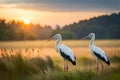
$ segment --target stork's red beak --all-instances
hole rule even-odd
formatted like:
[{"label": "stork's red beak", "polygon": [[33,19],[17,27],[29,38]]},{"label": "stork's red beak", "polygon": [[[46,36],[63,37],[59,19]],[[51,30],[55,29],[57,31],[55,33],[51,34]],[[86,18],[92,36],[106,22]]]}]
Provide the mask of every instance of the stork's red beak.
[{"label": "stork's red beak", "polygon": [[83,39],[90,38],[88,37],[90,36],[86,36],[84,37],[80,39]]},{"label": "stork's red beak", "polygon": [[50,37],[47,41],[47,42],[54,39],[53,36],[51,39]]}]

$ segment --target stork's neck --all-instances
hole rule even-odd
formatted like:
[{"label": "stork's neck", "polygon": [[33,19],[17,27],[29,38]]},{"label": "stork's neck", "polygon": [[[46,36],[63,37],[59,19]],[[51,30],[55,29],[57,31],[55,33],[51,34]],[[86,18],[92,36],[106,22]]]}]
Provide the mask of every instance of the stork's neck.
[{"label": "stork's neck", "polygon": [[95,36],[93,36],[90,41],[89,46],[90,47],[94,45]]},{"label": "stork's neck", "polygon": [[56,41],[55,45],[56,49],[59,44],[61,40],[59,37]]}]

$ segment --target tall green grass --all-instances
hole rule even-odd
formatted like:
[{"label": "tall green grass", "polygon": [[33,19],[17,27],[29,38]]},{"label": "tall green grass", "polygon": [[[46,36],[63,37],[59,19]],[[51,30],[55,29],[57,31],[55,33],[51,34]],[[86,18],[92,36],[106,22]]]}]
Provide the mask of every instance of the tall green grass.
[{"label": "tall green grass", "polygon": [[51,71],[58,70],[59,72],[60,68],[57,66],[55,66],[53,62],[49,56],[48,56],[44,59],[40,57],[39,58],[35,58],[31,59],[23,58],[20,53],[19,53],[15,55],[11,55],[3,54],[2,55],[0,59],[0,80],[26,80],[26,77],[31,76],[33,74],[46,74],[50,69]]},{"label": "tall green grass", "polygon": [[[89,69],[84,67],[83,69],[85,70],[75,69],[71,71],[65,72],[64,72],[62,68],[55,64],[54,63],[53,59],[52,59],[48,56],[44,57],[46,58],[38,57],[32,58],[30,59],[26,57],[24,57],[20,54],[22,53],[18,53],[14,55],[2,54],[2,56],[0,58],[0,80],[120,80],[120,65],[116,65],[118,66],[115,68],[110,68],[105,70],[104,75],[105,76],[100,75],[96,75],[95,71],[94,71],[89,68]],[[79,62],[89,63],[90,61],[86,58],[82,57],[84,58],[82,58],[77,62],[81,61]],[[114,55],[113,58],[110,58],[114,61],[115,60]],[[119,57],[118,59],[117,57],[117,62],[118,60],[120,61]],[[83,66],[89,66],[90,64],[86,65]]]},{"label": "tall green grass", "polygon": [[[54,41],[52,41],[48,43],[45,42],[47,41],[38,41],[34,42],[30,41],[16,42],[0,42],[1,46],[0,44],[0,80],[120,80],[120,56],[119,54],[120,50],[120,41],[118,40],[99,40],[95,41],[95,44],[103,49],[104,49],[110,60],[111,64],[110,66],[104,64],[104,74],[102,77],[100,69],[98,74],[97,76],[96,73],[96,69],[94,57],[90,54],[88,47],[88,45],[89,41],[87,40],[82,41],[76,40],[70,41],[72,40],[63,41],[63,43],[67,44],[74,52],[77,58],[76,61],[77,65],[75,66],[73,66],[70,62],[69,65],[69,70],[68,72],[64,72],[63,67],[63,63],[62,59],[58,53],[57,53],[53,47],[54,47]],[[99,68],[101,69],[101,65],[99,63]],[[45,55],[50,55],[48,56]]]}]

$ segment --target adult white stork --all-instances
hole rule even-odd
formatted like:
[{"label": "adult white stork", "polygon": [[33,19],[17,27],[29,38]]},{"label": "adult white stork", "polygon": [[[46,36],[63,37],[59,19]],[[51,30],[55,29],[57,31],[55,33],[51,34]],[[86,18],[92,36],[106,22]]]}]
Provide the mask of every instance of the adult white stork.
[{"label": "adult white stork", "polygon": [[72,50],[67,46],[63,44],[60,44],[60,41],[62,41],[62,36],[59,34],[55,34],[53,37],[48,40],[48,41],[54,39],[56,39],[55,47],[57,52],[61,55],[64,61],[64,71],[68,71],[68,65],[67,61],[69,61],[74,65],[76,65],[76,59],[74,55]]},{"label": "adult white stork", "polygon": [[[103,61],[109,65],[110,65],[110,62],[106,55],[104,51],[98,47],[97,47],[94,45],[95,35],[94,33],[90,33],[89,35],[81,39],[90,38],[91,38],[89,45],[90,50],[93,56],[94,56],[96,60],[96,64],[97,74],[98,72],[98,60],[102,60]],[[102,65],[102,75],[103,73],[103,63]],[[101,61],[101,63],[102,63],[102,62]]]}]

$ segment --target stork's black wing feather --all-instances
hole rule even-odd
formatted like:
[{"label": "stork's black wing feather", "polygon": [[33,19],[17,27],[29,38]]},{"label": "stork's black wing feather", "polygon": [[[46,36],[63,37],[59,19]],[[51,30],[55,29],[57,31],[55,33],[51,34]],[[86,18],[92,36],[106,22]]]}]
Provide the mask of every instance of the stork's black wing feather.
[{"label": "stork's black wing feather", "polygon": [[108,60],[106,61],[104,57],[101,56],[101,55],[94,51],[93,53],[96,55],[94,56],[96,56],[103,61],[109,65],[110,65],[110,61]]},{"label": "stork's black wing feather", "polygon": [[60,48],[60,52],[63,57],[69,61],[74,65],[76,65],[76,62],[74,60],[73,62],[71,58],[70,57],[70,56],[67,55],[63,52],[62,51]]}]

